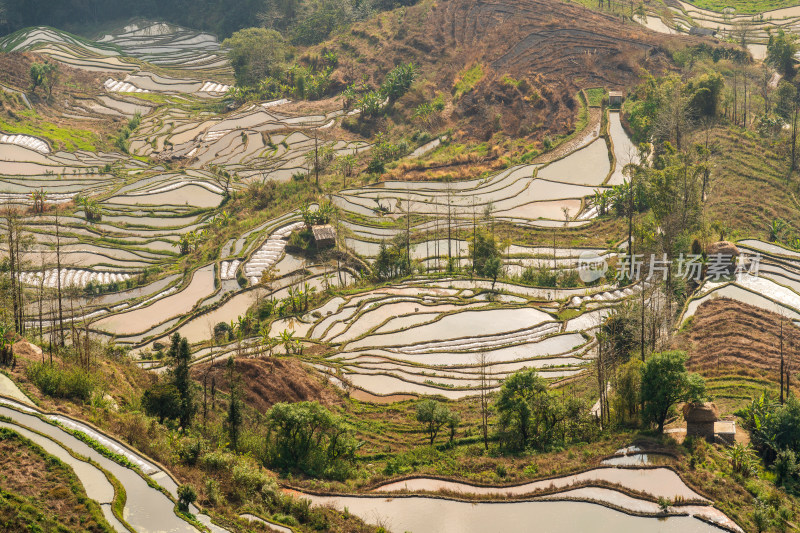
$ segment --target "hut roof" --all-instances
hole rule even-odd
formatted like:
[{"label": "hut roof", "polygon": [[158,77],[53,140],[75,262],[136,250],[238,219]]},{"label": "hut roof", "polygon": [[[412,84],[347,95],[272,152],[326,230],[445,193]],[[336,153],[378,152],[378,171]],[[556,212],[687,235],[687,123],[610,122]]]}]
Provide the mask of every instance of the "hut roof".
[{"label": "hut roof", "polygon": [[717,32],[713,29],[709,28],[705,28],[693,26],[689,30],[690,35],[701,36],[715,36]]},{"label": "hut roof", "polygon": [[609,96],[612,97],[620,97],[620,99],[623,95],[622,91],[609,91]]},{"label": "hut roof", "polygon": [[704,403],[686,403],[683,408],[684,417],[686,421],[694,423],[699,422],[714,422],[718,420],[718,412],[716,406],[710,402]]},{"label": "hut roof", "polygon": [[727,241],[720,241],[710,244],[707,248],[707,253],[710,257],[710,255],[721,254],[736,257],[740,255],[740,252],[738,248],[734,243]]},{"label": "hut roof", "polygon": [[335,240],[336,236],[335,231],[331,225],[325,224],[327,225],[315,225],[311,227],[312,231],[315,241]]}]

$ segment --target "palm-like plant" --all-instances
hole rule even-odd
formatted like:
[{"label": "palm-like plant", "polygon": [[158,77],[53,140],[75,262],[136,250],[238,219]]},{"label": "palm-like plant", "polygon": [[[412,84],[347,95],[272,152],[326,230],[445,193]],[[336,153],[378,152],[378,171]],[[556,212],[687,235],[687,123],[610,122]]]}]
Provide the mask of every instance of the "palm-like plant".
[{"label": "palm-like plant", "polygon": [[192,243],[190,235],[194,232],[190,232],[181,236],[179,241],[174,245],[179,248],[180,255],[187,255],[191,250],[191,243]]},{"label": "palm-like plant", "polygon": [[771,223],[767,227],[769,238],[769,242],[776,242],[780,240],[787,226],[786,222],[781,219],[773,219]]},{"label": "palm-like plant", "polygon": [[729,449],[727,453],[730,459],[732,468],[734,472],[738,473],[744,477],[748,477],[755,472],[757,462],[752,448],[749,444],[745,445],[741,443],[736,443],[733,447]]},{"label": "palm-like plant", "polygon": [[75,197],[75,202],[83,208],[85,219],[89,222],[99,222],[102,218],[102,208],[99,203],[95,200],[86,196],[79,195]]},{"label": "palm-like plant", "polygon": [[31,191],[31,197],[33,204],[34,213],[40,214],[44,212],[45,201],[46,201],[48,194],[42,187],[38,190]]},{"label": "palm-like plant", "polygon": [[294,350],[295,346],[294,331],[285,330],[280,333],[280,340],[283,344],[287,355],[289,355]]}]

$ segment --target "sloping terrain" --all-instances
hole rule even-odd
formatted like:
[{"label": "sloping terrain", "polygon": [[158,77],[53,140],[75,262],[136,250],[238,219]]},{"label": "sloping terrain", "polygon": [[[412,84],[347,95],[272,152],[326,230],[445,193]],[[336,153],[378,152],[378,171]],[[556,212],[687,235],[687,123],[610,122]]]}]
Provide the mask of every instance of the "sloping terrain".
[{"label": "sloping terrain", "polygon": [[[251,407],[260,412],[265,412],[273,405],[280,402],[289,402],[316,401],[328,406],[341,403],[341,399],[331,386],[297,360],[288,358],[254,359],[241,359],[236,360],[236,368],[239,373],[244,394],[244,401]],[[224,363],[217,362],[209,371],[210,363],[192,366],[192,375],[197,381],[202,383],[208,371],[208,384],[214,378],[218,389],[225,393],[229,392],[228,372]]]},{"label": "sloping terrain", "polygon": [[[709,300],[701,305],[695,314],[690,327],[679,340],[690,353],[689,366],[707,379],[707,384],[718,405],[725,410],[733,410],[765,389],[777,394],[780,377],[780,340],[781,318],[779,314],[735,300],[721,297]],[[800,330],[790,320],[783,318],[783,345],[784,361],[791,376],[795,376],[798,365],[797,350],[800,345]],[[792,390],[796,394],[798,390],[797,383],[792,383]]]},{"label": "sloping terrain", "polygon": [[[376,21],[356,25],[353,30],[324,45],[327,50],[338,48],[340,63],[338,74],[345,84],[371,74],[376,83],[396,64],[411,61],[422,67],[422,75],[431,82],[430,90],[456,95],[452,115],[453,124],[482,141],[500,127],[509,134],[525,136],[534,131],[538,136],[572,131],[578,107],[574,97],[578,89],[599,86],[621,89],[636,83],[641,68],[656,72],[666,68],[666,46],[683,46],[672,37],[651,32],[636,23],[623,24],[616,18],[575,5],[551,0],[511,0],[503,3],[478,0],[456,0],[432,5],[429,1],[387,14]],[[692,39],[684,39],[680,43],[692,43]]]},{"label": "sloping terrain", "polygon": [[112,530],[103,517],[97,504],[88,498],[78,479],[69,467],[30,441],[7,429],[0,429],[0,452],[5,459],[0,479],[0,527],[4,531],[68,531],[107,532]]}]

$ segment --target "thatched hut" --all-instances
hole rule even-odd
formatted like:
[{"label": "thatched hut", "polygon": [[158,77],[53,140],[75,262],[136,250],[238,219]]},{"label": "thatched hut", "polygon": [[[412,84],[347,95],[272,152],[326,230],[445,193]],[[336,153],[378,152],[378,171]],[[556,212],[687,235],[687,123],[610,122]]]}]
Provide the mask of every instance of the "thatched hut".
[{"label": "thatched hut", "polygon": [[737,246],[733,243],[728,241],[720,241],[711,244],[707,247],[706,252],[709,262],[724,267],[719,272],[723,271],[728,275],[733,275],[736,269],[738,259],[741,253]]},{"label": "thatched hut", "polygon": [[336,233],[333,227],[328,224],[323,225],[315,225],[311,228],[317,248],[321,249],[335,246],[336,240]]},{"label": "thatched hut", "polygon": [[714,442],[715,428],[715,424],[718,419],[718,411],[714,404],[710,402],[704,403],[686,403],[683,408],[683,412],[687,425],[687,436],[695,436],[702,437],[711,442]]}]

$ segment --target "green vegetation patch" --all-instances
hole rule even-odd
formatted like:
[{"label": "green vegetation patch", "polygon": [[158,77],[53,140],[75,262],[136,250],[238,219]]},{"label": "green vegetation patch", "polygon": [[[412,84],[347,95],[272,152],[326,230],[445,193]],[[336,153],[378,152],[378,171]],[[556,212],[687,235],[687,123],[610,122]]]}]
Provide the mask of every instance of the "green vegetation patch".
[{"label": "green vegetation patch", "polygon": [[483,78],[485,74],[482,64],[476,63],[475,65],[461,72],[453,88],[453,99],[457,100],[464,94],[472,90]]},{"label": "green vegetation patch", "polygon": [[589,107],[600,107],[602,104],[602,102],[606,95],[606,92],[604,88],[598,88],[594,88],[586,89],[585,91],[588,101]]},{"label": "green vegetation patch", "polygon": [[757,14],[769,11],[798,5],[798,0],[695,0],[688,2],[699,8],[720,12],[727,8],[734,8],[738,14]]},{"label": "green vegetation patch", "polygon": [[4,117],[0,116],[0,131],[11,134],[24,134],[48,139],[59,148],[70,152],[80,150],[97,151],[100,140],[96,133],[86,130],[70,128],[64,128],[44,120],[33,110],[25,110],[17,113],[19,120],[9,120]]}]

